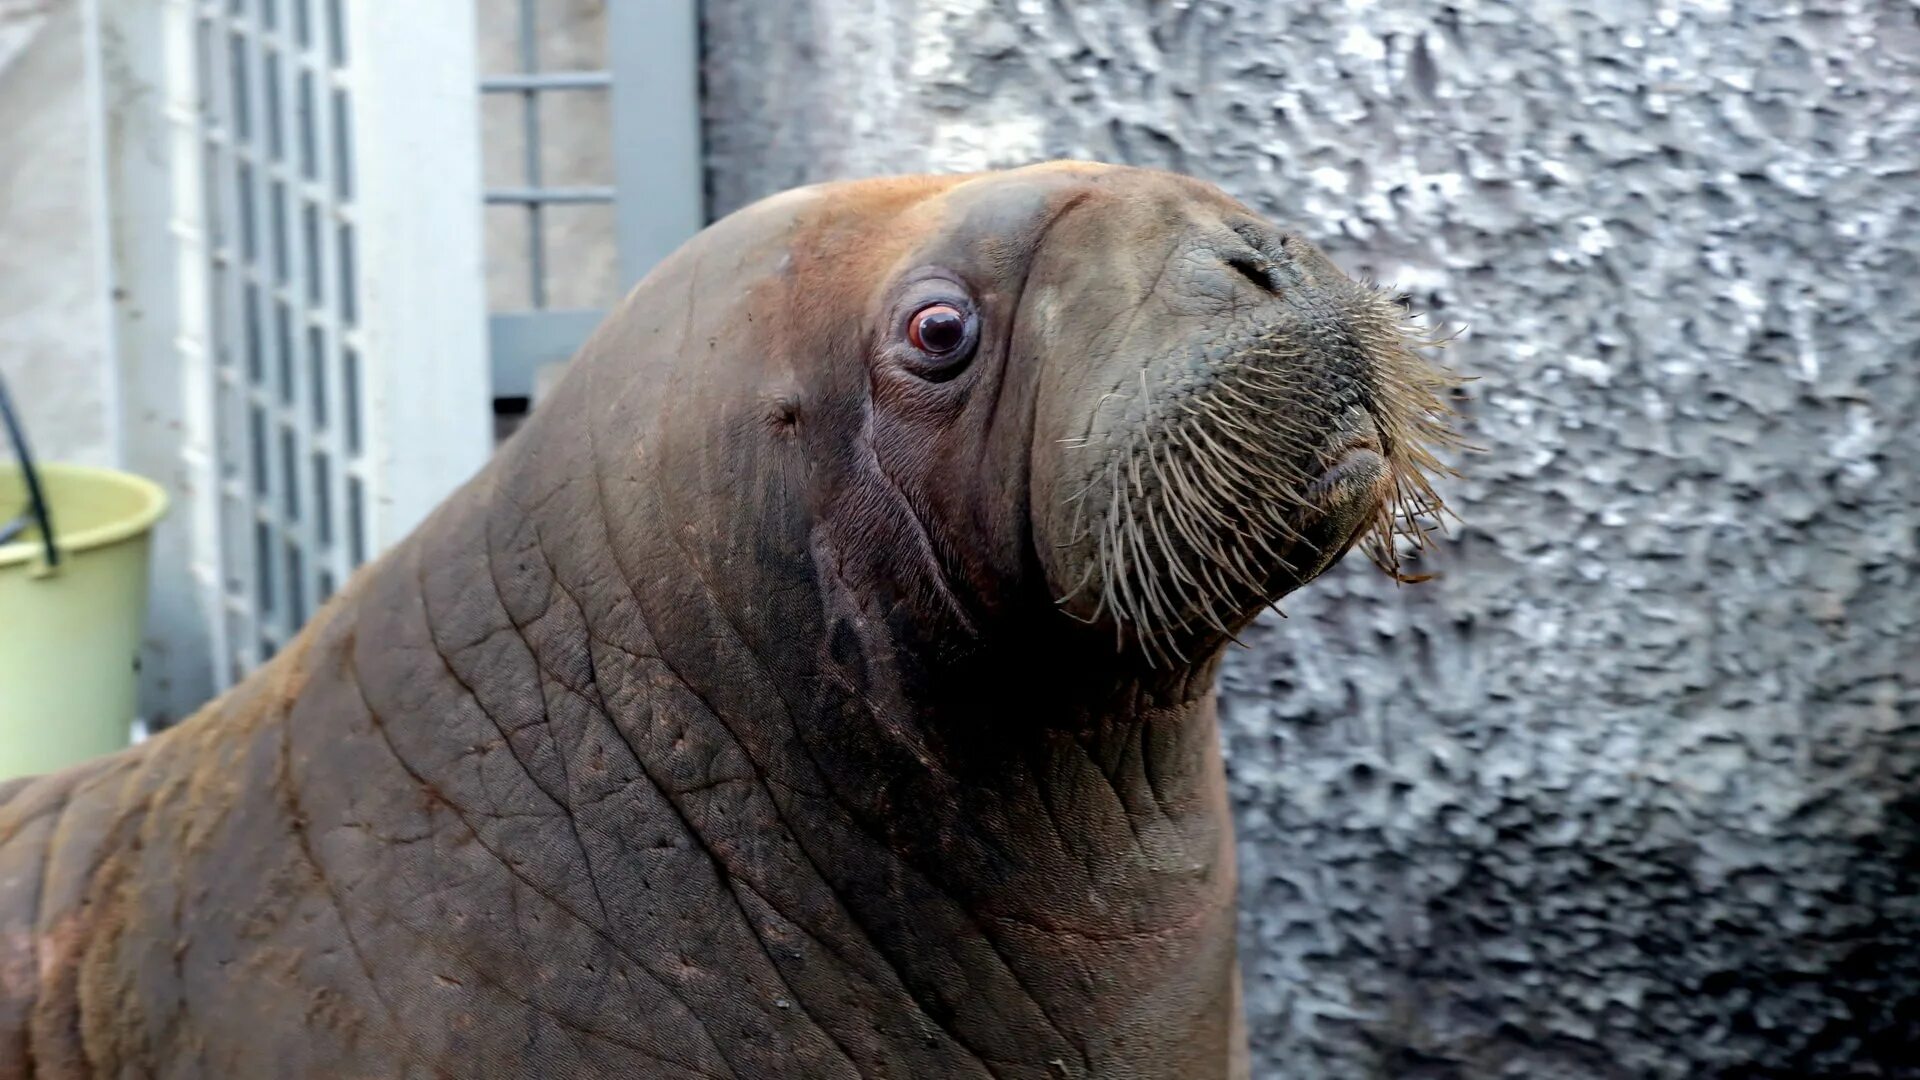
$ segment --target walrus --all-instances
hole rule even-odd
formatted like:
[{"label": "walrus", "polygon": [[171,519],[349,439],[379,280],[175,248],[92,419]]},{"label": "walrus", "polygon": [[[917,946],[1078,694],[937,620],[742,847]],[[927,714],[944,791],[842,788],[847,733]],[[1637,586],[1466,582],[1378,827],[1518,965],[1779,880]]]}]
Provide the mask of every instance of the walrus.
[{"label": "walrus", "polygon": [[282,653],[185,723],[122,753],[0,790],[0,1075],[24,1077],[796,1077],[1217,1078],[1245,1072],[1235,952],[1235,873],[1212,686],[1222,652],[1257,613],[1361,545],[1388,565],[1428,511],[1446,432],[1443,375],[1397,303],[1206,183],[1152,170],[1056,163],[969,176],[887,178],[800,188],[724,217],[666,260],[611,314],[531,420],[409,537],[357,574]]}]

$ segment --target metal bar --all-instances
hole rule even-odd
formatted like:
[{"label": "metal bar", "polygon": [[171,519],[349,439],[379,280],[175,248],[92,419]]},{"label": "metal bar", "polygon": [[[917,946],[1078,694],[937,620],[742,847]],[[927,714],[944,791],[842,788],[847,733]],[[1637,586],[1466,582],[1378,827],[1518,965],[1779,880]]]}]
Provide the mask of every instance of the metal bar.
[{"label": "metal bar", "polygon": [[[311,553],[316,603],[344,581],[354,568],[344,533],[348,465],[354,454],[345,432],[349,401],[360,396],[360,387],[351,384],[344,357],[351,345],[337,317],[339,280],[336,220],[344,220],[350,194],[357,189],[352,177],[340,171],[352,169],[353,159],[338,152],[341,141],[354,135],[337,127],[345,117],[336,108],[333,97],[340,84],[330,70],[329,44],[320,33],[310,34],[302,55],[303,66],[314,76],[314,177],[301,188],[301,244],[312,244],[299,275],[318,284],[320,300],[309,305],[305,330],[309,350],[317,346],[320,371],[316,395],[326,402],[326,424],[318,425],[313,438],[326,475],[315,475],[316,513],[324,513],[329,526],[329,540]],[[308,237],[305,219],[308,205],[314,207],[316,231]],[[308,284],[300,290],[305,295],[315,286]]]},{"label": "metal bar", "polygon": [[[284,482],[288,485],[289,533],[275,557],[286,560],[284,575],[288,588],[290,632],[296,632],[318,601],[325,554],[317,528],[331,497],[309,463],[325,453],[320,413],[324,388],[324,331],[316,337],[314,325],[321,313],[308,300],[304,277],[313,263],[303,222],[306,168],[318,177],[320,97],[315,93],[319,81],[300,34],[303,8],[297,3],[290,17],[281,21],[276,37],[282,53],[280,105],[288,152],[272,174],[280,186],[277,242],[286,245],[282,255],[286,272],[273,293],[277,311],[285,311],[291,323],[277,345],[288,352],[283,355],[280,420],[282,440],[278,447]],[[291,553],[298,549],[297,566]]]},{"label": "metal bar", "polygon": [[610,73],[605,71],[576,71],[488,76],[481,81],[480,88],[483,93],[507,93],[541,91],[598,90],[607,88],[611,83]]},{"label": "metal bar", "polygon": [[273,270],[278,240],[272,225],[272,193],[266,166],[273,158],[273,133],[280,122],[268,83],[279,67],[268,63],[270,50],[261,21],[256,18],[231,23],[245,57],[244,86],[237,84],[249,119],[245,148],[250,158],[243,212],[254,241],[242,274],[251,287],[247,317],[254,328],[248,341],[248,393],[243,399],[248,428],[247,447],[262,519],[255,523],[249,539],[254,568],[253,587],[260,591],[255,636],[262,638],[287,628],[291,590],[276,550],[288,528],[286,478],[280,467],[280,443],[273,389],[280,365],[276,310],[270,296],[274,286]]},{"label": "metal bar", "polygon": [[[355,108],[351,143],[356,230],[340,238],[340,277],[351,277],[360,301],[344,340],[359,384],[363,434],[360,454],[343,464],[364,468],[364,481],[350,472],[342,534],[371,558],[403,538],[452,490],[478,470],[490,452],[492,427],[486,349],[482,189],[475,55],[477,9],[473,3],[366,2],[354,6],[348,32],[352,65],[348,89]],[[435,162],[431,177],[421,175],[419,161]]]},{"label": "metal bar", "polygon": [[[697,0],[658,0],[608,4],[608,72],[539,73],[532,0],[521,0],[521,76],[490,77],[482,82],[482,92],[521,92],[526,98],[526,187],[492,189],[483,194],[487,204],[525,205],[529,211],[534,310],[493,315],[489,323],[492,383],[495,397],[532,397],[537,373],[548,364],[569,359],[605,315],[599,311],[544,311],[547,300],[541,209],[552,204],[613,204],[621,286],[630,286],[705,223],[704,177],[699,125]],[[615,166],[612,186],[546,187],[541,181],[537,92],[560,87],[610,89]]]},{"label": "metal bar", "polygon": [[517,204],[537,208],[543,205],[601,204],[614,202],[617,194],[615,188],[598,186],[580,186],[576,187],[488,189],[484,197],[488,204]]},{"label": "metal bar", "polygon": [[598,310],[551,310],[497,314],[489,319],[490,354],[494,397],[531,397],[536,371],[545,364],[569,359],[605,316]]},{"label": "metal bar", "polygon": [[[523,92],[523,133],[524,181],[530,189],[542,187],[541,140],[538,91],[526,88]],[[530,293],[531,307],[543,310],[547,305],[544,257],[544,232],[540,202],[527,202]],[[520,60],[523,74],[536,75],[539,67],[534,0],[520,0]]]},{"label": "metal bar", "polygon": [[630,287],[705,224],[705,183],[700,122],[698,0],[656,0],[650,3],[624,2],[607,5],[609,66],[614,79],[610,97],[620,272],[623,286]]},{"label": "metal bar", "polygon": [[243,669],[257,662],[256,632],[262,618],[250,537],[235,529],[234,507],[253,505],[255,479],[248,466],[244,387],[247,381],[245,257],[238,164],[250,156],[248,141],[239,129],[238,116],[243,105],[236,100],[230,20],[218,11],[205,19],[210,59],[205,97],[207,125],[220,133],[207,180],[215,202],[208,213],[219,240],[208,266],[218,286],[212,305],[214,316],[208,340],[212,362],[223,370],[224,388],[213,380],[210,439],[216,474],[231,476],[240,493],[217,501],[210,563],[221,595],[243,605],[234,616],[221,618],[214,632],[222,668],[215,674],[221,686],[229,685],[236,665]]}]

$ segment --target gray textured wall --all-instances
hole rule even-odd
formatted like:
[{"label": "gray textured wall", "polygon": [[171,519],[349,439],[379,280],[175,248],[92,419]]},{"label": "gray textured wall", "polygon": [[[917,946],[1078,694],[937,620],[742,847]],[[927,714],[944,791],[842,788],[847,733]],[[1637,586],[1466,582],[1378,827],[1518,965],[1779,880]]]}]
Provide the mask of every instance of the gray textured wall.
[{"label": "gray textured wall", "polygon": [[908,169],[957,169],[1068,155],[1163,165],[1204,176],[1316,238],[1346,267],[1398,283],[1443,322],[1470,326],[1450,360],[1479,379],[1464,408],[1483,454],[1448,491],[1464,521],[1434,561],[1441,582],[1396,589],[1356,559],[1262,626],[1227,673],[1228,742],[1241,830],[1248,1002],[1262,1077],[1920,1076],[1920,603],[1914,599],[1920,360],[1920,8],[1896,0],[1794,3],[1333,0],[705,0],[713,196],[719,212],[799,181]]}]

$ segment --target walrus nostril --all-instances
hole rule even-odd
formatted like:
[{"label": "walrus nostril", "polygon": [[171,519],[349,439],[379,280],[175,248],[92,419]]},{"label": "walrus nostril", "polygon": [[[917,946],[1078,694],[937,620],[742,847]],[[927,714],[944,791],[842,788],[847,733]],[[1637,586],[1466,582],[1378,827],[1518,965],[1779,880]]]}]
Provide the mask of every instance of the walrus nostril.
[{"label": "walrus nostril", "polygon": [[1252,253],[1237,253],[1227,257],[1226,261],[1229,266],[1264,291],[1277,293],[1278,289],[1271,271],[1271,265],[1266,259]]},{"label": "walrus nostril", "polygon": [[1303,280],[1297,258],[1297,251],[1290,243],[1292,237],[1262,222],[1241,221],[1230,225],[1231,232],[1246,246],[1223,256],[1226,262],[1244,276],[1272,294],[1280,295],[1289,287],[1301,284]]}]

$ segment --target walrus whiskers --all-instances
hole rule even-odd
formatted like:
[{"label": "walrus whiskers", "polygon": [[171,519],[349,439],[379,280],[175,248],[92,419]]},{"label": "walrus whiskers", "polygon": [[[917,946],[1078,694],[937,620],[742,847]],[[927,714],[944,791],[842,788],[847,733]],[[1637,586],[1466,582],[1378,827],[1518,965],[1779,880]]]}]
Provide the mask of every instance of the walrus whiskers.
[{"label": "walrus whiskers", "polygon": [[[1231,637],[1222,609],[1238,609],[1249,597],[1264,601],[1271,573],[1300,574],[1283,549],[1304,549],[1317,565],[1331,560],[1303,529],[1324,513],[1315,500],[1334,497],[1334,489],[1314,484],[1337,466],[1342,447],[1327,444],[1325,432],[1338,431],[1345,410],[1364,407],[1375,434],[1358,445],[1374,449],[1385,463],[1384,494],[1341,543],[1362,548],[1374,564],[1397,581],[1420,580],[1402,571],[1402,544],[1414,552],[1427,548],[1445,506],[1429,477],[1451,472],[1435,451],[1462,445],[1449,426],[1442,391],[1458,381],[1419,353],[1448,339],[1418,332],[1404,306],[1368,284],[1350,298],[1350,340],[1369,359],[1368,376],[1355,383],[1316,369],[1310,347],[1263,339],[1240,349],[1196,391],[1157,399],[1143,369],[1137,403],[1143,419],[1077,494],[1073,536],[1099,532],[1090,569],[1062,603],[1099,577],[1102,598],[1096,612],[1112,619],[1120,642],[1130,635],[1157,661],[1179,656],[1178,639],[1199,627]],[[1091,513],[1088,495],[1103,484],[1109,489],[1105,515]],[[1092,433],[1068,444],[1080,450],[1093,446]]]},{"label": "walrus whiskers", "polygon": [[[1218,616],[1208,587],[1194,577],[1185,560],[1171,559],[1167,561],[1171,578],[1178,589],[1183,605],[1197,605],[1207,623],[1219,633],[1230,634],[1230,630]],[[1184,520],[1179,515],[1150,513],[1149,517],[1160,543],[1161,551],[1175,551],[1175,543],[1167,532],[1166,517],[1174,517],[1176,530]],[[1181,498],[1180,493],[1173,490],[1165,472],[1161,467],[1157,444],[1149,443],[1148,456],[1162,490],[1168,493],[1169,498]]]}]

